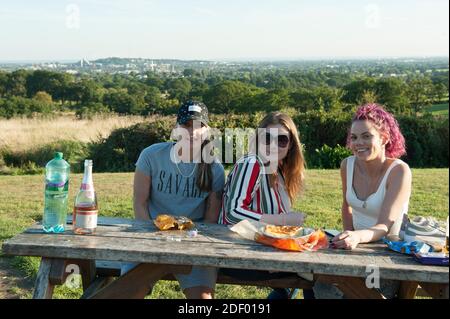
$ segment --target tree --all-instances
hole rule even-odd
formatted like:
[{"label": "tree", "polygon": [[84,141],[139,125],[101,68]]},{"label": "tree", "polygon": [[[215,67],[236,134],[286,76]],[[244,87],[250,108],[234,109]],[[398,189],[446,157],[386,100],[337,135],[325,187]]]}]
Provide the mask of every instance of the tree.
[{"label": "tree", "polygon": [[204,101],[204,97],[207,93],[209,89],[209,85],[201,80],[194,80],[196,81],[192,81],[192,89],[189,95],[189,99],[198,100]]},{"label": "tree", "polygon": [[101,95],[101,89],[98,83],[94,82],[93,80],[83,79],[82,81],[78,82],[71,83],[68,87],[66,91],[66,97],[73,101],[77,103],[82,103],[84,104],[100,102],[102,98]]},{"label": "tree", "polygon": [[288,90],[279,90],[263,90],[259,93],[253,96],[249,96],[249,99],[245,103],[247,111],[249,110],[254,111],[261,111],[268,112],[277,111],[289,107],[292,103]]},{"label": "tree", "polygon": [[144,99],[146,105],[146,109],[147,113],[152,113],[158,110],[162,107],[164,101],[161,93],[159,89],[155,87],[147,87],[147,91],[145,96]]},{"label": "tree", "polygon": [[341,105],[340,100],[342,95],[342,91],[340,90],[324,86],[322,87],[314,88],[313,92],[316,100],[315,105],[316,110],[322,109],[328,112],[341,109]]},{"label": "tree", "polygon": [[372,103],[377,103],[378,99],[378,97],[376,93],[372,90],[367,90],[363,92],[361,97],[357,102],[358,105],[362,105]]},{"label": "tree", "polygon": [[179,100],[180,101],[184,101],[187,99],[192,88],[191,82],[188,79],[184,78],[179,78],[181,79],[174,79],[169,81],[168,84],[168,91],[170,95],[170,98]]},{"label": "tree", "polygon": [[432,88],[432,93],[434,101],[436,104],[441,102],[446,99],[447,99],[448,102],[448,89],[446,85],[442,83],[436,83],[438,84],[434,84]]},{"label": "tree", "polygon": [[425,77],[417,77],[412,79],[409,83],[408,95],[411,102],[412,107],[416,115],[424,109],[422,108],[430,103],[429,97],[429,93],[431,88],[432,83],[430,79]]},{"label": "tree", "polygon": [[142,83],[134,81],[129,83],[126,86],[128,94],[132,95],[133,96],[138,96],[144,97],[147,93],[148,86],[143,83]]},{"label": "tree", "polygon": [[73,76],[65,73],[53,72],[48,71],[44,70],[37,70],[32,73],[27,77],[26,81],[27,93],[28,97],[32,97],[36,95],[36,93],[40,91],[44,91],[50,94],[55,100],[60,100],[64,103],[66,99],[66,90],[70,82],[73,82]]},{"label": "tree", "polygon": [[366,78],[354,81],[344,86],[344,93],[342,97],[342,102],[354,105],[360,102],[365,92],[369,91],[376,92],[375,85],[376,81],[372,78]]},{"label": "tree", "polygon": [[52,96],[46,92],[44,91],[40,91],[36,93],[34,97],[34,100],[44,103],[48,104],[52,104],[53,103]]},{"label": "tree", "polygon": [[379,80],[375,84],[375,93],[377,97],[377,102],[385,106],[388,111],[398,114],[406,113],[408,109],[410,104],[407,95],[407,87],[404,81],[400,79],[394,78],[384,78]]},{"label": "tree", "polygon": [[139,97],[132,96],[125,92],[121,91],[117,91],[105,94],[103,98],[103,103],[108,106],[111,110],[120,114],[142,114],[145,110],[145,101]]},{"label": "tree", "polygon": [[295,90],[297,91],[291,93],[292,102],[295,108],[300,112],[307,112],[313,110],[314,110],[316,103],[315,99],[316,100],[315,96],[311,90],[306,89],[302,88],[302,89]]},{"label": "tree", "polygon": [[0,98],[3,97],[6,92],[6,85],[8,78],[8,77],[7,73],[3,72],[0,71]]},{"label": "tree", "polygon": [[6,95],[13,96],[18,96],[25,97],[27,92],[26,87],[26,80],[28,73],[24,70],[18,70],[8,74],[8,78],[6,82]]},{"label": "tree", "polygon": [[147,75],[147,79],[145,80],[145,84],[147,84],[149,86],[155,87],[159,89],[159,90],[163,90],[164,88],[164,80],[159,77],[156,75],[150,72],[147,72],[146,75]]},{"label": "tree", "polygon": [[260,92],[259,88],[237,81],[228,80],[213,86],[209,89],[204,98],[204,101],[211,110],[211,112],[220,113],[228,113],[232,111],[236,111],[240,109],[245,106],[243,103],[245,99]]},{"label": "tree", "polygon": [[188,69],[184,69],[183,74],[186,77],[193,77],[198,75],[198,72],[191,68],[186,68]]}]

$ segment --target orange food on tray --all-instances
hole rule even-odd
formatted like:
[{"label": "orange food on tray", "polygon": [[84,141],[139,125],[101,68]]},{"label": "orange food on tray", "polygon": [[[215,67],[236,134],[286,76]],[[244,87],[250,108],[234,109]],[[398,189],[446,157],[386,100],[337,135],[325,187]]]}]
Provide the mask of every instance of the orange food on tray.
[{"label": "orange food on tray", "polygon": [[164,214],[162,214],[157,216],[157,217],[154,221],[154,223],[158,229],[165,231],[166,230],[188,230],[193,228],[194,227],[194,223],[189,218],[182,216],[175,216]]},{"label": "orange food on tray", "polygon": [[266,225],[263,233],[269,236],[269,237],[282,238],[286,238],[293,237],[301,235],[300,233],[303,229],[303,227],[299,226],[288,226],[270,225]]},{"label": "orange food on tray", "polygon": [[[267,231],[261,232],[256,233],[255,237],[255,241],[267,245],[284,250],[295,251],[314,251],[328,247],[328,240],[326,234],[321,230],[316,230],[302,236],[295,237],[279,238],[271,236]],[[291,235],[294,231],[292,229]],[[281,226],[284,227],[289,227],[287,226]],[[297,230],[298,235],[299,230]]]}]

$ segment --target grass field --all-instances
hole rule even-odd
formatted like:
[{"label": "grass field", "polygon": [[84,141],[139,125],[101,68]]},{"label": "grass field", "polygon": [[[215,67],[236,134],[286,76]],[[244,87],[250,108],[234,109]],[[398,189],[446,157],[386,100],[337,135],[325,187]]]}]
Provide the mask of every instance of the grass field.
[{"label": "grass field", "polygon": [[[0,243],[22,231],[42,217],[43,205],[43,176],[0,176]],[[308,214],[306,225],[315,227],[340,228],[341,224],[340,212],[341,200],[341,190],[338,170],[308,170],[306,192],[293,207]],[[410,215],[420,215],[433,216],[443,221],[448,215],[449,185],[449,169],[413,169],[413,192],[410,204]],[[118,173],[114,174],[94,174],[94,181],[99,199],[100,213],[103,216],[132,217],[132,181],[133,175],[129,173]],[[38,269],[39,259],[28,257],[7,257],[0,254],[0,298],[30,298],[32,293],[33,281]],[[246,287],[227,285],[217,285],[217,298],[265,298],[270,289],[264,288]],[[177,282],[159,282],[150,298],[183,298]],[[55,292],[55,298],[74,298],[80,296],[81,290],[72,290],[66,287],[58,287]],[[70,184],[70,206],[72,205],[75,194],[81,182],[82,175],[73,175]]]},{"label": "grass field", "polygon": [[441,115],[448,116],[449,114],[449,103],[444,103],[442,104],[437,104],[426,107],[425,110],[426,112],[430,112],[434,115]]},{"label": "grass field", "polygon": [[76,120],[74,114],[67,114],[53,118],[26,118],[0,119],[0,149],[5,148],[10,148],[17,152],[30,150],[45,143],[48,143],[60,140],[68,140],[85,142],[89,142],[97,139],[101,136],[106,138],[115,129],[123,127],[127,127],[145,120],[144,117],[136,116],[120,116],[116,115],[98,116],[91,119]]}]

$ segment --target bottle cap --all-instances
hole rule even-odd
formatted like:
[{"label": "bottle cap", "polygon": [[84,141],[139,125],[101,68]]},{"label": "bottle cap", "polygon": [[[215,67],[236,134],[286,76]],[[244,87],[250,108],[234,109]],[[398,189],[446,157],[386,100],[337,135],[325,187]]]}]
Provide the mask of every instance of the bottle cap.
[{"label": "bottle cap", "polygon": [[63,158],[63,153],[61,152],[55,152],[54,157],[59,160]]},{"label": "bottle cap", "polygon": [[85,166],[92,166],[93,165],[93,161],[88,159],[86,159],[84,163]]}]

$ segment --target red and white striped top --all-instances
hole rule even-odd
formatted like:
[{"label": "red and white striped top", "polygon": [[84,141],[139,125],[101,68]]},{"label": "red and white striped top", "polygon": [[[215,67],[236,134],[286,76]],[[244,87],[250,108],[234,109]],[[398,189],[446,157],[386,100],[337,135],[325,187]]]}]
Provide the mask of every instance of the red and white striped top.
[{"label": "red and white striped top", "polygon": [[270,175],[265,173],[264,163],[255,155],[246,155],[237,162],[228,176],[224,191],[218,224],[235,224],[245,219],[259,220],[263,214],[280,214],[289,212],[291,204],[284,187],[284,178],[279,170],[279,179],[278,187],[274,188],[270,187]]}]

